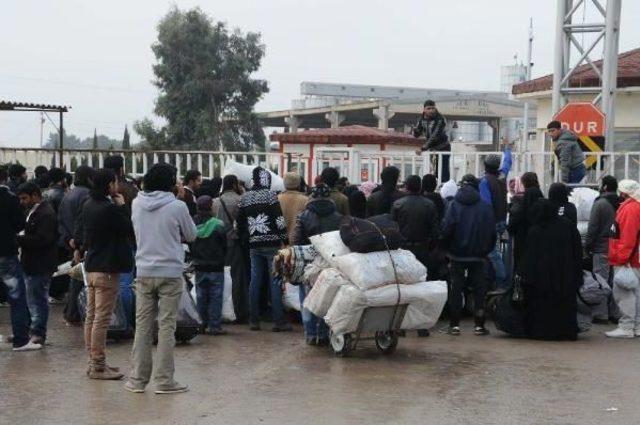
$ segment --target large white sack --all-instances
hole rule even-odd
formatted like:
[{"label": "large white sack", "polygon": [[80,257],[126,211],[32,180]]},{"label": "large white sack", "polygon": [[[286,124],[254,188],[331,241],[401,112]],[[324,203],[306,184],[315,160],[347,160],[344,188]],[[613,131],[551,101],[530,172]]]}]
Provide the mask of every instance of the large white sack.
[{"label": "large white sack", "polygon": [[321,255],[317,255],[315,259],[309,264],[305,267],[303,277],[302,279],[304,283],[311,287],[313,287],[319,275],[326,269],[332,268],[331,266]]},{"label": "large white sack", "polygon": [[332,231],[309,237],[310,241],[318,253],[330,264],[334,267],[336,266],[334,261],[336,257],[342,256],[351,253],[350,249],[345,245],[340,236],[340,231]]},{"label": "large white sack", "polygon": [[346,277],[337,270],[333,268],[328,268],[321,272],[317,278],[311,290],[304,300],[304,307],[316,316],[321,317],[325,316],[331,306],[332,302],[341,286],[350,284]]},{"label": "large white sack", "polygon": [[300,298],[299,287],[286,282],[283,295],[283,304],[285,309],[292,310],[301,311]]},{"label": "large white sack", "polygon": [[366,297],[363,291],[352,285],[341,286],[324,318],[325,321],[334,334],[342,334],[356,331],[363,311],[366,306]]},{"label": "large white sack", "polygon": [[411,285],[390,285],[370,290],[364,292],[366,299],[367,306],[373,307],[395,305],[398,300],[398,287],[400,291],[400,299],[399,304],[409,304],[400,328],[408,330],[428,329],[434,326],[441,314],[447,299],[447,285],[445,281],[428,281],[418,283]]},{"label": "large white sack", "polygon": [[[236,175],[240,181],[244,182],[246,188],[250,189],[253,184],[253,171],[258,165],[245,165],[232,160],[226,161],[223,173],[223,177],[230,174]],[[271,175],[271,185],[270,189],[276,191],[280,192],[285,190],[283,179],[276,174],[268,170]]]},{"label": "large white sack", "polygon": [[590,217],[590,213],[594,202],[596,198],[600,195],[598,191],[589,188],[581,187],[573,189],[573,190],[568,200],[575,205],[577,210],[577,217],[578,221],[588,221]]},{"label": "large white sack", "polygon": [[396,282],[393,263],[397,274],[398,284],[410,284],[426,281],[426,267],[417,260],[413,253],[407,250],[400,249],[398,250],[376,252],[364,254],[358,253],[352,253],[333,258],[336,268],[346,275],[353,284],[363,290],[375,288]]},{"label": "large white sack", "polygon": [[232,296],[232,287],[231,266],[224,266],[224,277],[223,298],[222,317],[223,321],[234,322],[236,319]]}]

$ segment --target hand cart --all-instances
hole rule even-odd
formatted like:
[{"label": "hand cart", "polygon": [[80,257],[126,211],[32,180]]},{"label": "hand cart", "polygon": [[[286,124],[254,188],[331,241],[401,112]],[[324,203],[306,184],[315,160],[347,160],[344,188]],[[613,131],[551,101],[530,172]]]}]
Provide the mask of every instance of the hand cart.
[{"label": "hand cart", "polygon": [[343,334],[335,334],[331,331],[330,338],[330,345],[336,355],[340,357],[348,356],[351,351],[355,349],[360,341],[374,340],[378,350],[385,354],[390,354],[394,352],[397,346],[400,328],[406,312],[408,304],[401,304],[379,307],[368,307],[363,312],[355,332]]}]

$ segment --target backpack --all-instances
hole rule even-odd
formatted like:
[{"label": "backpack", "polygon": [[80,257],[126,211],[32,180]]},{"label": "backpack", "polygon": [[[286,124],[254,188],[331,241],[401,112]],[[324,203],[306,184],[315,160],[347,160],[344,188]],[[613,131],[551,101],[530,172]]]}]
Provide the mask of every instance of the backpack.
[{"label": "backpack", "polygon": [[373,216],[366,220],[350,216],[345,216],[340,223],[340,236],[345,245],[353,252],[362,253],[366,253],[400,249],[403,239],[397,222],[392,219],[390,214],[381,214],[383,215]]}]

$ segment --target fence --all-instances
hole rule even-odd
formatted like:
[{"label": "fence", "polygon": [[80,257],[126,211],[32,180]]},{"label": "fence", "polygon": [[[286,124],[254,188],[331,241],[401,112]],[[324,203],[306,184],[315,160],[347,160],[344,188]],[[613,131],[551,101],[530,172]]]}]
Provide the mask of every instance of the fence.
[{"label": "fence", "polygon": [[[401,179],[412,174],[422,175],[428,173],[435,173],[441,182],[442,162],[449,158],[451,179],[459,181],[464,174],[470,173],[479,176],[483,174],[485,156],[501,152],[424,153],[420,156],[413,153],[384,151],[375,153],[363,152],[350,148],[318,148],[313,158],[297,154],[273,152],[166,151],[131,151],[65,150],[63,154],[63,163],[66,169],[73,173],[80,164],[99,168],[103,166],[104,160],[109,155],[122,155],[125,160],[125,169],[128,174],[138,177],[145,174],[151,165],[164,162],[176,166],[179,175],[183,175],[186,170],[194,168],[200,170],[206,179],[223,175],[225,167],[230,160],[249,165],[260,165],[280,175],[295,168],[311,181],[327,166],[337,167],[342,175],[347,176],[352,184],[367,180],[379,182],[379,173],[385,166],[394,165],[400,169]],[[582,184],[597,185],[603,176],[609,174],[621,179],[628,178],[636,180],[640,179],[640,152],[598,152],[590,155],[590,167]],[[560,172],[556,156],[551,152],[513,153],[513,163],[510,175],[515,176],[528,171],[537,172],[542,188],[560,180]],[[59,164],[58,151],[45,149],[11,148],[0,148],[0,163],[21,162],[31,173],[37,165],[51,166]]]}]

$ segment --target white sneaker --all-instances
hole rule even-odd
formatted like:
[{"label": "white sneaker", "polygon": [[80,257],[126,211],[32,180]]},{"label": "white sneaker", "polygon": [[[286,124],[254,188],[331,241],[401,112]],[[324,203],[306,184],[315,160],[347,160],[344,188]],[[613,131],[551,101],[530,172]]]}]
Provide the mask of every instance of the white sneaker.
[{"label": "white sneaker", "polygon": [[22,346],[13,348],[13,351],[33,351],[42,349],[42,345],[29,341],[29,342]]},{"label": "white sneaker", "polygon": [[616,329],[605,333],[606,336],[612,338],[634,338],[634,332],[630,330],[625,330],[620,328],[616,328]]}]

